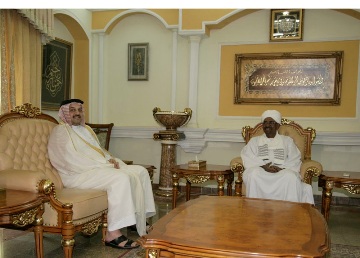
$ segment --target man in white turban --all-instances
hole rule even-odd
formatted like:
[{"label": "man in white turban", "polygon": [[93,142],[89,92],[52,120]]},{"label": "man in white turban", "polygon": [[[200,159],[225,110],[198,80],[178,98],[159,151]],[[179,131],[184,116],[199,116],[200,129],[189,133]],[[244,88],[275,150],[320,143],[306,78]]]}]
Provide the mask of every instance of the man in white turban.
[{"label": "man in white turban", "polygon": [[291,137],[278,134],[278,130],[281,124],[281,114],[275,110],[267,110],[262,114],[261,119],[263,126],[264,134],[256,137],[252,137],[246,146],[242,149],[241,154],[245,169],[243,176],[243,180],[246,188],[246,197],[282,200],[296,202],[304,202],[314,204],[314,200],[311,186],[301,181],[300,171],[301,161],[301,154]]},{"label": "man in white turban", "polygon": [[105,240],[105,245],[116,248],[125,249],[137,248],[139,244],[121,234],[120,229],[126,227],[136,224],[137,231],[140,236],[147,234],[146,218],[153,216],[156,213],[155,206],[150,178],[147,171],[144,167],[136,165],[127,165],[122,161],[114,157],[104,149],[100,147],[98,139],[90,127],[85,124],[84,116],[83,101],[78,99],[70,99],[62,102],[59,112],[59,116],[62,121],[52,131],[49,139],[48,148],[49,157],[52,164],[58,171],[65,187],[71,188],[88,189],[99,189],[107,192],[108,202],[108,229]]}]

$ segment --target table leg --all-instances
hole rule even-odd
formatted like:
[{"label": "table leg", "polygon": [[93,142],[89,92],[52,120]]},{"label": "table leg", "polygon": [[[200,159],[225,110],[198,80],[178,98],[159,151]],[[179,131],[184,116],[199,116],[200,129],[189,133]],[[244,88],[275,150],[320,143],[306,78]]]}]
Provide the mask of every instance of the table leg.
[{"label": "table leg", "polygon": [[44,212],[44,204],[42,204],[39,208],[34,224],[35,224],[34,229],[34,234],[36,250],[36,254],[37,258],[42,258],[44,257],[43,252],[43,222],[42,215]]},{"label": "table leg", "polygon": [[325,181],[325,184],[323,185],[322,198],[322,206],[321,211],[324,216],[326,221],[328,222],[329,218],[330,209],[332,194],[333,185],[333,181]]},{"label": "table leg", "polygon": [[186,201],[189,201],[190,200],[191,186],[191,181],[190,183],[187,179],[186,186]]},{"label": "table leg", "polygon": [[232,184],[233,180],[229,179],[227,179],[227,194],[228,196],[232,196]]},{"label": "table leg", "polygon": [[217,175],[218,189],[218,196],[223,196],[224,194],[224,175],[219,175],[218,177]]},{"label": "table leg", "polygon": [[176,206],[177,197],[179,182],[178,184],[179,178],[177,174],[177,173],[173,173],[172,179],[173,185],[172,203],[172,205],[173,209],[177,207]]}]

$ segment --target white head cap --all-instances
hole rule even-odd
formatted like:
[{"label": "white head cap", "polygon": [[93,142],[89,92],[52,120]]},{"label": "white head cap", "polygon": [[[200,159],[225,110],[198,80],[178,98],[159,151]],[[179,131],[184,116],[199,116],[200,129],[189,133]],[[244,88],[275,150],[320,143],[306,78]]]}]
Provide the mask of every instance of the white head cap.
[{"label": "white head cap", "polygon": [[265,122],[263,121],[268,117],[272,118],[275,121],[279,124],[281,124],[281,117],[282,119],[281,113],[276,110],[268,110],[264,112],[261,117],[261,122]]}]

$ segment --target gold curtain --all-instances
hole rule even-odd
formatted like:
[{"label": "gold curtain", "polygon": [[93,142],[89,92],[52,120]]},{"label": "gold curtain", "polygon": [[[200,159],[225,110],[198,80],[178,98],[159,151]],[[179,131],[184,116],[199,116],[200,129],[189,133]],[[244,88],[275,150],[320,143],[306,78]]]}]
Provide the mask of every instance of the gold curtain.
[{"label": "gold curtain", "polygon": [[39,30],[42,36],[42,43],[45,44],[55,38],[53,29],[54,25],[54,19],[53,10],[51,9],[19,9],[18,12],[20,13],[29,20],[29,22],[33,25],[35,29]]},{"label": "gold curtain", "polygon": [[[41,105],[41,83],[42,45],[53,38],[52,32],[53,28],[52,24],[53,20],[48,23],[49,16],[45,15],[40,15],[35,9],[34,13],[30,11],[25,14],[24,10],[4,9],[0,9],[0,16],[1,65],[1,113],[9,112],[14,106],[29,102],[38,107]],[[51,28],[47,27],[51,23]]]}]

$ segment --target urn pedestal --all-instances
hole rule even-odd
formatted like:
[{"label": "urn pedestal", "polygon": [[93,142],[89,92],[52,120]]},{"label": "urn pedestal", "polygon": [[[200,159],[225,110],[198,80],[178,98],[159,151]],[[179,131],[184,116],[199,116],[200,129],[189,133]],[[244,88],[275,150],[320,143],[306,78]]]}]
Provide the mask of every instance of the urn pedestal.
[{"label": "urn pedestal", "polygon": [[166,128],[166,130],[161,130],[157,133],[154,133],[153,138],[155,140],[160,140],[162,145],[161,156],[160,176],[159,181],[159,189],[155,193],[155,199],[162,199],[170,201],[172,200],[172,177],[171,168],[177,164],[176,159],[176,148],[178,141],[185,139],[185,135],[182,131],[177,131],[177,128],[182,126],[188,123],[191,118],[192,112],[191,108],[185,108],[183,112],[167,111],[163,111],[159,108],[155,107],[153,110],[153,115],[155,120],[160,124]]}]

